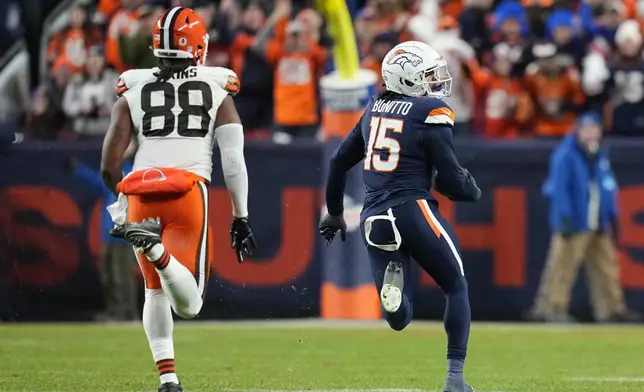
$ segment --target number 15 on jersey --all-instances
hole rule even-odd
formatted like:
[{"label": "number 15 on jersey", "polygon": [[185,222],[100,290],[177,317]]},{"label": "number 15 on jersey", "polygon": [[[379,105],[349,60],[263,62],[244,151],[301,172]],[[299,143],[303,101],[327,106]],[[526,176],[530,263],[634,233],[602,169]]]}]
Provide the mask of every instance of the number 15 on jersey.
[{"label": "number 15 on jersey", "polygon": [[[404,120],[381,117],[372,117],[370,124],[370,132],[366,155],[364,161],[364,170],[373,170],[379,172],[392,172],[398,167],[399,159],[399,155],[401,148],[400,143],[394,138],[387,135],[389,130],[393,135],[403,133]],[[379,152],[388,152],[388,156],[384,157]]]}]

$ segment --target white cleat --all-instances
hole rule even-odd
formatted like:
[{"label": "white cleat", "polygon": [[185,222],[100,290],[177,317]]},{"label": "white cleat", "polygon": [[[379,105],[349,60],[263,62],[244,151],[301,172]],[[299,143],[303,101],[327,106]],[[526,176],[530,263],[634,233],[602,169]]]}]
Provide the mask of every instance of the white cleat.
[{"label": "white cleat", "polygon": [[401,304],[402,300],[402,294],[399,288],[393,286],[389,284],[383,285],[383,287],[380,294],[381,302],[384,309],[389,313],[395,313],[399,308]]},{"label": "white cleat", "polygon": [[402,266],[399,262],[390,261],[385,272],[382,289],[381,288],[380,297],[381,303],[385,311],[389,313],[395,313],[400,307],[403,298],[402,291],[404,283],[404,279]]}]

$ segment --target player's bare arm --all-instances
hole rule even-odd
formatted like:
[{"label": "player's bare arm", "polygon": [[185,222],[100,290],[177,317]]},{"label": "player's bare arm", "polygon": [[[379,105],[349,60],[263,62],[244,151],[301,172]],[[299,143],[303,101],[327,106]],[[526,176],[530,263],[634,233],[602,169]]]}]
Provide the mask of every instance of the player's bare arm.
[{"label": "player's bare arm", "polygon": [[231,225],[231,244],[237,253],[238,262],[242,262],[245,255],[249,257],[256,246],[255,239],[248,221],[248,175],[243,151],[244,145],[244,135],[241,121],[231,96],[226,96],[218,110],[214,126],[216,140],[220,150],[222,169],[225,182],[231,198],[233,209],[233,221]]},{"label": "player's bare arm", "polygon": [[132,125],[129,107],[126,98],[119,98],[116,102],[112,110],[111,117],[111,123],[103,142],[101,164],[101,174],[104,182],[109,189],[118,196],[117,185],[122,179],[122,162],[123,156],[127,148],[131,141],[132,133]]}]

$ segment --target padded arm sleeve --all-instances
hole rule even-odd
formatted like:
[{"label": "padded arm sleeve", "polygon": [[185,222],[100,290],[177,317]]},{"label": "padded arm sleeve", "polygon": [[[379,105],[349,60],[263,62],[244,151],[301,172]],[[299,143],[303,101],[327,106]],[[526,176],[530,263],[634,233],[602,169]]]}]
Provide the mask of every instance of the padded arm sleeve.
[{"label": "padded arm sleeve", "polygon": [[442,194],[454,201],[475,201],[479,199],[481,192],[472,176],[464,169],[460,166],[455,155],[452,143],[452,132],[450,128],[446,126],[432,126],[435,128],[421,134],[421,142],[430,153],[433,165],[437,172],[434,188]]},{"label": "padded arm sleeve", "polygon": [[234,217],[244,217],[248,216],[248,209],[247,205],[248,193],[248,176],[243,152],[244,142],[243,128],[241,124],[234,123],[230,123],[219,126],[215,130],[215,136],[220,150],[223,175],[232,201],[233,213]]},{"label": "padded arm sleeve", "polygon": [[342,215],[344,210],[343,201],[347,178],[347,174],[350,169],[364,158],[364,141],[360,129],[360,122],[358,122],[351,132],[345,138],[337,148],[332,156],[330,160],[326,191],[326,203],[329,214],[336,216]]}]

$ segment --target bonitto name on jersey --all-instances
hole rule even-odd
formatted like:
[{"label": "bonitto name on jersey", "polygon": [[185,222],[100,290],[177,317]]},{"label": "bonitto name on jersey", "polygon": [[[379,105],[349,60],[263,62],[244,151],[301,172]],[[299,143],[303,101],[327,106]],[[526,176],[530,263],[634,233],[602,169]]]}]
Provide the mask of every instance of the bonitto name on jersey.
[{"label": "bonitto name on jersey", "polygon": [[377,99],[372,108],[372,112],[384,113],[393,114],[403,115],[407,115],[413,106],[413,102],[395,101],[391,101],[383,99]]}]

